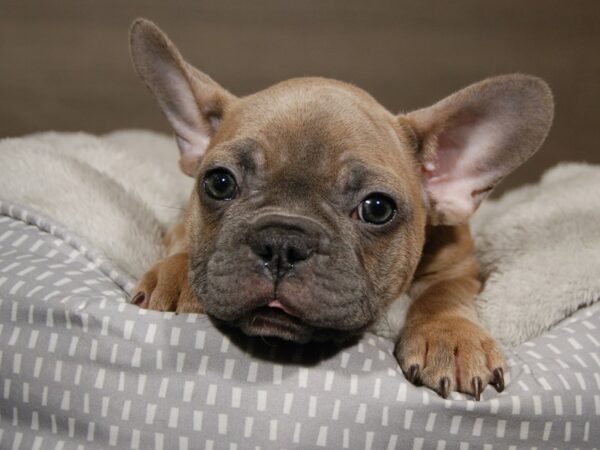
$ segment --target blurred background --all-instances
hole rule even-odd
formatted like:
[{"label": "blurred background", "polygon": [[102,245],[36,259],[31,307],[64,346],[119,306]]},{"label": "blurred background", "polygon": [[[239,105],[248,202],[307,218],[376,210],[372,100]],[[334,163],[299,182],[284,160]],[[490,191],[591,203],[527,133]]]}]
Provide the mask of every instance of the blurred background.
[{"label": "blurred background", "polygon": [[495,194],[524,183],[536,181],[546,168],[564,160],[600,162],[600,0],[485,1],[477,0],[433,1],[300,0],[290,1],[243,0],[191,1],[131,0],[74,0],[21,2],[0,0],[0,138],[45,130],[102,132],[129,127],[169,131],[154,101],[135,75],[128,57],[128,29],[132,20],[140,15],[155,21],[176,43],[186,58],[235,94],[246,95],[289,77],[316,75],[340,79],[363,87],[392,111],[407,111],[430,104],[462,87],[489,76],[509,72],[531,73],[546,78],[554,91],[557,109],[554,126],[546,143],[530,162],[506,179]]}]

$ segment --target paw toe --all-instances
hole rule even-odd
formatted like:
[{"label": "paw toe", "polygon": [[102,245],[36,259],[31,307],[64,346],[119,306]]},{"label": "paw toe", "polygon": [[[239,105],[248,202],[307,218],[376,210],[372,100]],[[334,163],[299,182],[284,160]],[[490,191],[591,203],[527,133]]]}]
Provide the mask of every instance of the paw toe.
[{"label": "paw toe", "polygon": [[132,298],[130,302],[130,303],[139,307],[143,309],[148,309],[149,305],[149,295],[146,295],[146,293],[142,291],[138,291]]},{"label": "paw toe", "polygon": [[502,392],[505,388],[504,372],[502,367],[498,367],[493,370],[493,375],[490,384],[492,384],[497,391],[498,392]]},{"label": "paw toe", "polygon": [[396,348],[395,355],[400,365],[402,370],[408,379],[415,378],[416,374],[420,374],[421,369],[424,365],[425,361],[425,357],[427,350],[426,341],[419,337],[413,337],[411,338],[403,339]]},{"label": "paw toe", "polygon": [[443,323],[430,323],[405,333],[396,350],[396,355],[403,371],[408,380],[417,385],[423,384],[437,392],[446,399],[452,391],[459,391],[472,396],[479,401],[488,383],[493,385],[499,393],[505,388],[504,372],[506,367],[503,354],[493,339],[477,324],[464,320],[460,333],[456,332],[457,327],[450,329]]},{"label": "paw toe", "polygon": [[442,378],[439,383],[438,393],[445,399],[448,397],[451,391],[452,383],[449,377],[442,377]]},{"label": "paw toe", "polygon": [[480,401],[481,397],[481,393],[483,390],[483,384],[482,380],[478,375],[471,380],[472,394],[477,401]]},{"label": "paw toe", "polygon": [[421,368],[419,364],[413,364],[409,367],[407,375],[406,373],[406,375],[408,380],[414,384],[416,385],[420,385],[422,384],[421,377]]}]

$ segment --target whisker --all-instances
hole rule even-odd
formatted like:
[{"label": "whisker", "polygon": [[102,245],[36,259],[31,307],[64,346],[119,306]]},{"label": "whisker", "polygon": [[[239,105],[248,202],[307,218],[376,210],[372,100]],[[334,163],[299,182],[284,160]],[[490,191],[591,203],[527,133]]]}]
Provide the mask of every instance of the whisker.
[{"label": "whisker", "polygon": [[162,207],[171,209],[175,209],[181,211],[185,211],[185,208],[178,207],[174,206],[161,204],[155,203],[153,203],[153,205]]}]

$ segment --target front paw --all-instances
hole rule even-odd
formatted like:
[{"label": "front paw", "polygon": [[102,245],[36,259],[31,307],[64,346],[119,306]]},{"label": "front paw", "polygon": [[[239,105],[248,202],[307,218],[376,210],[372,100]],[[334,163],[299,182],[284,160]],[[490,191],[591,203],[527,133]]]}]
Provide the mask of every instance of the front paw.
[{"label": "front paw", "polygon": [[442,397],[447,398],[450,392],[454,390],[472,395],[479,401],[483,389],[491,383],[499,393],[504,389],[504,373],[506,366],[504,355],[492,337],[480,326],[466,318],[458,317],[443,317],[425,320],[416,320],[406,325],[396,348],[395,354],[407,379],[416,384],[424,384],[439,393]]},{"label": "front paw", "polygon": [[202,313],[203,309],[193,292],[188,280],[188,253],[178,253],[161,260],[146,272],[133,291],[131,303],[142,308],[163,311]]}]

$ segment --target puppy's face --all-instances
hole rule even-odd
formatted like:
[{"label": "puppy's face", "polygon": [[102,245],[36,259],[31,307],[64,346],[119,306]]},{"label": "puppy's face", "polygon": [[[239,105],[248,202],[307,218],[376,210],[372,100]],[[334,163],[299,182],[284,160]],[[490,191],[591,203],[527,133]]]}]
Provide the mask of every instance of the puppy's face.
[{"label": "puppy's face", "polygon": [[520,75],[497,77],[472,85],[427,108],[404,115],[391,114],[364,91],[341,82],[315,78],[290,80],[248,97],[237,98],[183,60],[176,48],[154,24],[138,19],[131,30],[131,53],[137,72],[155,96],[177,137],[183,171],[197,180],[185,220],[189,242],[191,283],[206,312],[216,319],[232,324],[252,335],[274,336],[302,342],[312,339],[343,339],[364,330],[409,286],[423,249],[425,225],[453,225],[465,222],[496,183],[534,153],[546,135],[552,119],[552,97],[546,84],[537,78]]},{"label": "puppy's face", "polygon": [[196,171],[197,183],[190,204],[189,231],[192,285],[210,316],[238,325],[247,334],[271,335],[301,341],[313,338],[342,337],[362,331],[375,320],[384,306],[399,296],[409,283],[421,253],[426,215],[414,150],[393,116],[364,92],[342,83],[317,79],[300,79],[286,82],[236,102],[228,109]]}]

